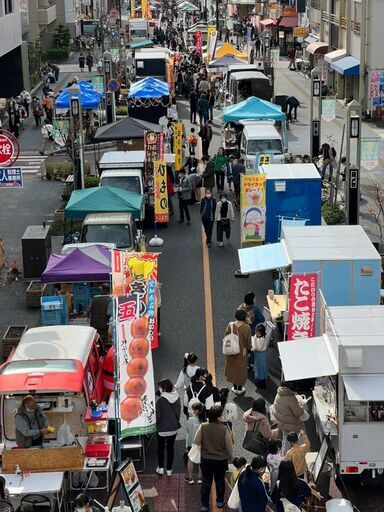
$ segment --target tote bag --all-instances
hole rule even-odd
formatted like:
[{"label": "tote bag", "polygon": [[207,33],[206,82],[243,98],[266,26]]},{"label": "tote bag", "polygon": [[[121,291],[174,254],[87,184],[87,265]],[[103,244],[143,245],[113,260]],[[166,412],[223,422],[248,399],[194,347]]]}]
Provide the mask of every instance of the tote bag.
[{"label": "tote bag", "polygon": [[259,432],[258,428],[260,421],[256,422],[252,430],[247,431],[242,445],[244,449],[258,455],[265,456],[267,449],[267,442]]},{"label": "tote bag", "polygon": [[188,457],[190,461],[196,464],[200,464],[201,462],[201,449],[200,445],[195,444],[194,443],[188,453]]}]

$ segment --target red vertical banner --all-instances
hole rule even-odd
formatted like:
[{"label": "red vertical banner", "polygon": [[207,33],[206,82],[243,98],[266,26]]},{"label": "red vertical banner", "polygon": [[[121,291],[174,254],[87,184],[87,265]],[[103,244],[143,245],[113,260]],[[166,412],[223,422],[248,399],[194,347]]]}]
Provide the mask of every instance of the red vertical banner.
[{"label": "red vertical banner", "polygon": [[194,34],[195,38],[195,44],[197,51],[200,54],[198,55],[202,55],[202,33],[199,31]]},{"label": "red vertical banner", "polygon": [[302,275],[292,275],[290,279],[289,294],[288,321],[287,340],[293,340],[312,337],[315,337],[316,317],[317,273]]}]

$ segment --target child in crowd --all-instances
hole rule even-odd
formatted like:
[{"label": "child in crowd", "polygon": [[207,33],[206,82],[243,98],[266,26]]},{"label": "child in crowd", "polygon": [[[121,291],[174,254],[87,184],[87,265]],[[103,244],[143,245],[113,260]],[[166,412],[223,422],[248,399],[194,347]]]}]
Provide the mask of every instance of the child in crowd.
[{"label": "child in crowd", "polygon": [[254,353],[254,357],[255,369],[254,374],[257,388],[266,389],[268,374],[267,359],[268,341],[266,337],[266,329],[264,323],[259,323],[256,327],[255,334],[252,338],[252,350]]},{"label": "child in crowd", "polygon": [[191,383],[191,379],[195,374],[198,367],[197,363],[198,357],[195,353],[186,353],[184,356],[184,360],[183,367],[176,382],[175,387],[176,389],[184,387],[186,390]]},{"label": "child in crowd", "polygon": [[304,430],[300,430],[300,439],[301,443],[299,445],[299,438],[298,434],[294,432],[290,432],[287,437],[287,441],[290,443],[291,447],[286,454],[286,459],[291,461],[293,463],[297,477],[300,478],[304,478],[307,474],[308,469],[306,461],[306,454],[310,448],[310,442]]},{"label": "child in crowd", "polygon": [[230,396],[230,391],[228,387],[224,387],[219,390],[220,400],[221,405],[224,410],[222,418],[222,421],[226,423],[231,430],[233,429],[233,423],[238,417],[238,413],[237,406],[229,400]]},{"label": "child in crowd", "polygon": [[[192,406],[192,416],[189,417],[187,424],[186,448],[187,454],[191,448],[194,441],[195,435],[200,425],[204,419],[204,406],[200,403],[194,403]],[[195,465],[192,461],[188,459],[187,468],[188,474],[185,478],[186,482],[191,485],[194,484],[193,473],[194,465]],[[202,479],[201,468],[199,464],[198,469],[198,479],[197,483],[200,484],[202,483]]]},{"label": "child in crowd", "polygon": [[195,132],[195,128],[192,127],[191,129],[191,133],[187,140],[188,140],[189,150],[189,155],[191,156],[195,156],[195,149],[197,145],[198,139]]},{"label": "child in crowd", "polygon": [[282,444],[280,440],[270,440],[268,444],[268,450],[267,461],[268,467],[270,474],[270,487],[271,493],[278,478],[278,472],[280,464],[284,459],[282,451]]}]

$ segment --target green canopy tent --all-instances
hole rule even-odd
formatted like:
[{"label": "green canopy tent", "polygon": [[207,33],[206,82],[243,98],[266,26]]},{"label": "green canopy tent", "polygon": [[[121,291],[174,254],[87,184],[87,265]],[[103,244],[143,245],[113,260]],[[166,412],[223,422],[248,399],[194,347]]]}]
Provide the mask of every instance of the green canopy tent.
[{"label": "green canopy tent", "polygon": [[131,213],[137,221],[143,220],[144,216],[144,196],[118,188],[104,186],[106,187],[97,187],[80,190],[76,190],[72,192],[70,199],[65,209],[65,218],[73,220],[82,220],[90,213],[114,213],[118,212]]}]

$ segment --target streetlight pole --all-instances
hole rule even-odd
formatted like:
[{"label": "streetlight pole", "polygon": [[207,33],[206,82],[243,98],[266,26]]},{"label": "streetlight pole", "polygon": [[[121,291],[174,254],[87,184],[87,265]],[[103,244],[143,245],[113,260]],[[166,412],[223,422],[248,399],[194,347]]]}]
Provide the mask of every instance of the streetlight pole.
[{"label": "streetlight pole", "polygon": [[112,57],[110,51],[105,51],[103,55],[104,69],[105,91],[106,123],[109,124],[113,122],[114,104],[114,93],[108,90],[108,84],[112,77]]},{"label": "streetlight pole", "polygon": [[120,29],[120,62],[121,72],[120,70],[121,75],[122,83],[126,84],[127,59],[126,56],[126,34],[124,29]]},{"label": "streetlight pole", "polygon": [[81,103],[80,88],[77,84],[73,84],[69,90],[70,110],[70,119],[72,138],[72,150],[74,166],[74,189],[85,189],[84,168],[84,152],[83,135],[82,116]]},{"label": "streetlight pole", "polygon": [[[361,156],[361,104],[354,100],[348,104],[347,109],[346,136],[346,161],[345,168],[346,180],[345,184],[346,210],[347,217],[346,220],[347,224],[354,225],[359,224],[360,194],[360,178]],[[351,140],[356,139],[356,164],[351,166]]]},{"label": "streetlight pole", "polygon": [[[311,161],[318,156],[320,151],[321,129],[322,98],[322,93],[321,80],[319,77],[320,70],[316,66],[311,72],[311,87],[310,110],[310,153]],[[314,98],[318,98],[318,118],[314,118]]]}]

